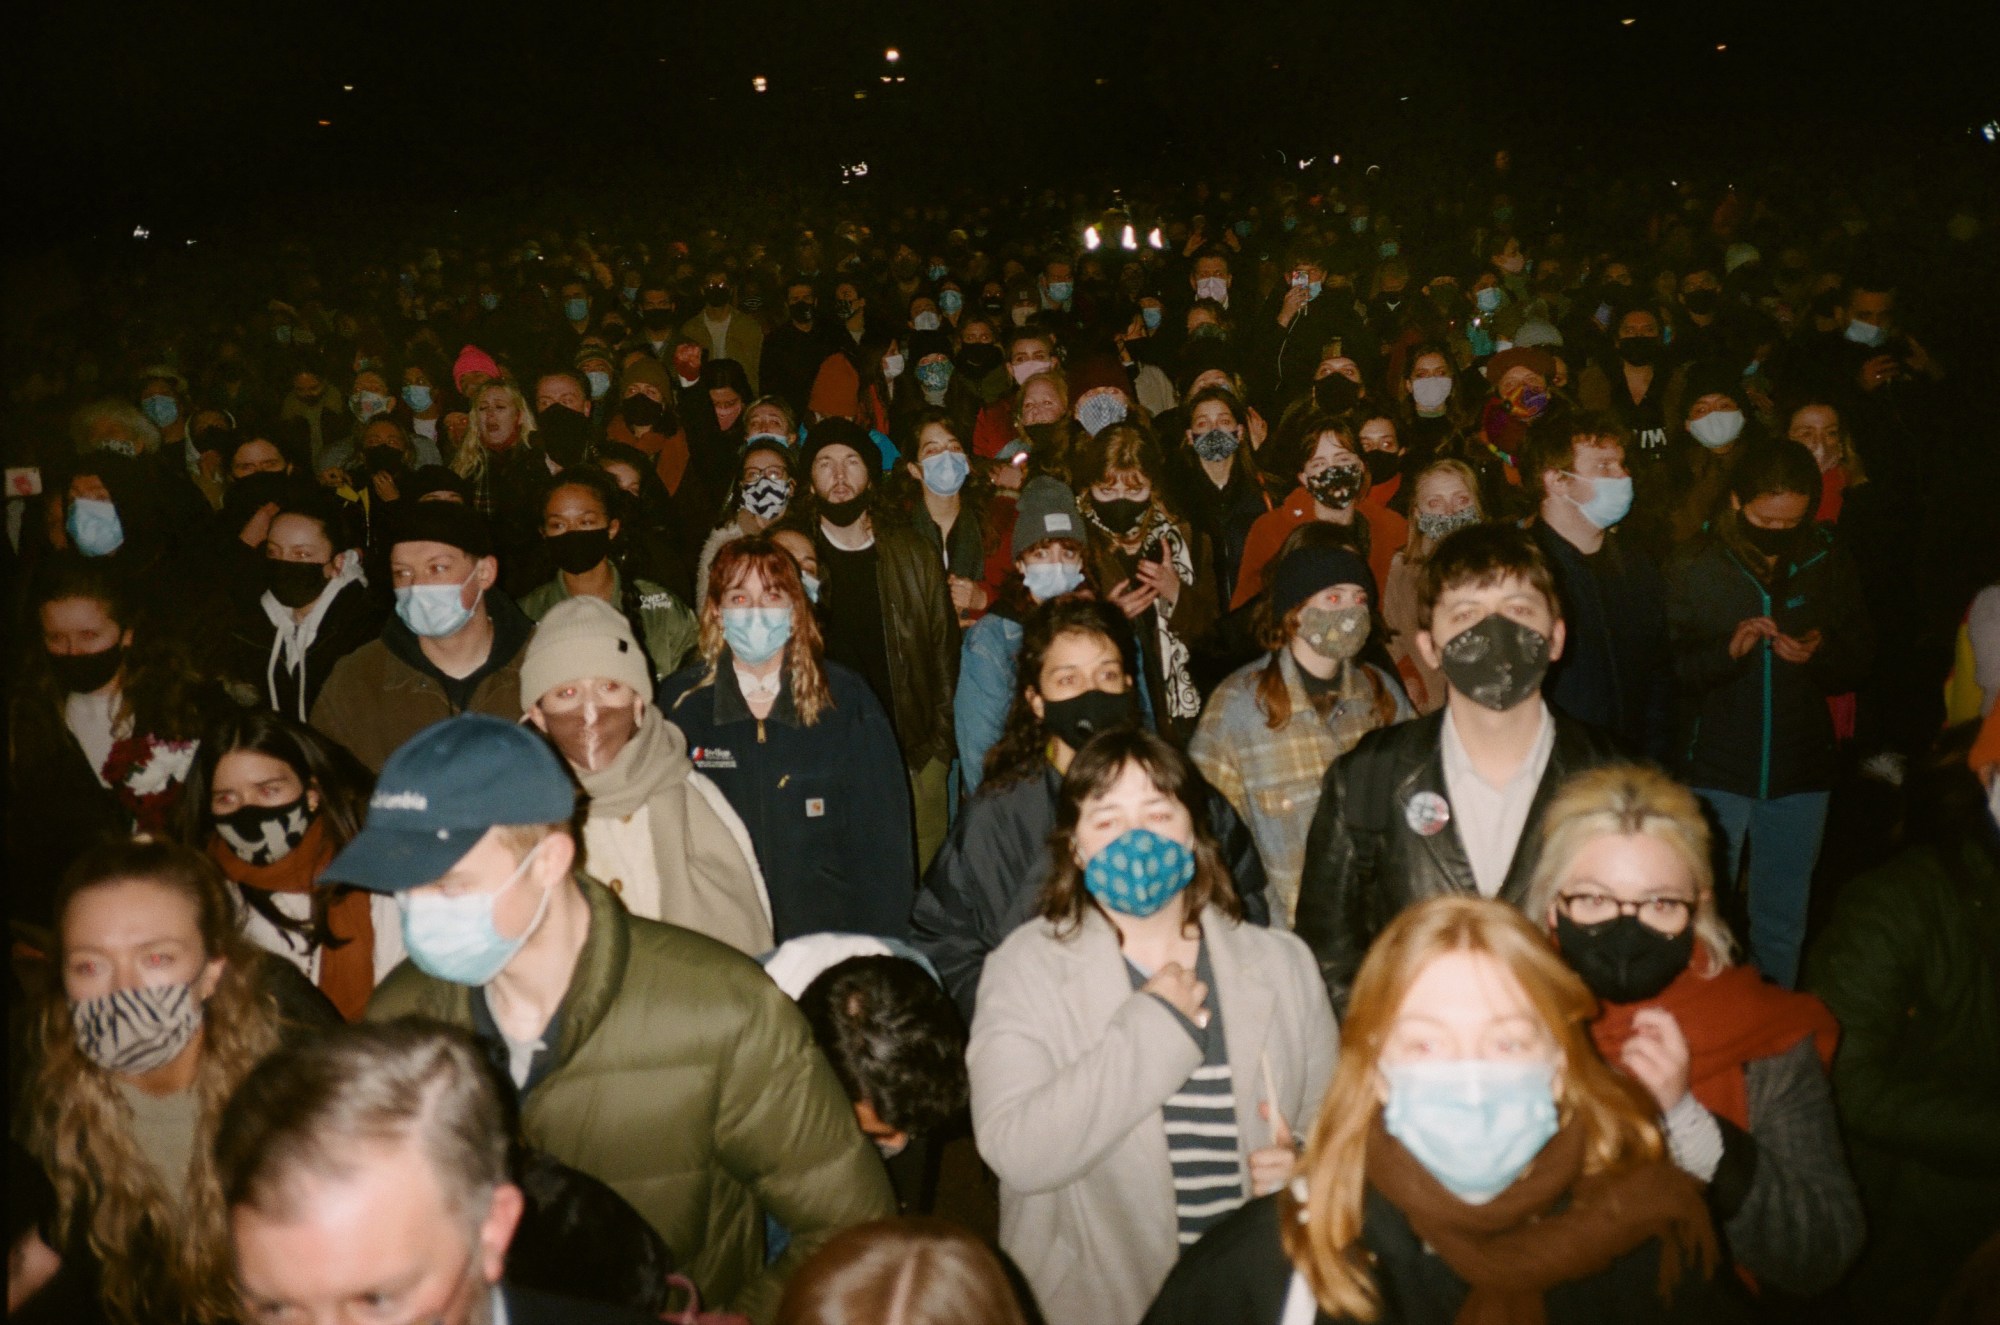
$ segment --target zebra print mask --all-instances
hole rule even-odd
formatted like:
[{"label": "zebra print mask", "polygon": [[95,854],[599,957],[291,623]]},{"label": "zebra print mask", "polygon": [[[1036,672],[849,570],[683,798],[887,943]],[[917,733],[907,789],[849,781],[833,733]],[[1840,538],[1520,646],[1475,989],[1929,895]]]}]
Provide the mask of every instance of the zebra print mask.
[{"label": "zebra print mask", "polygon": [[201,1022],[203,1006],[193,983],[125,989],[70,1005],[80,1051],[105,1071],[128,1075],[142,1075],[170,1062],[187,1046]]}]

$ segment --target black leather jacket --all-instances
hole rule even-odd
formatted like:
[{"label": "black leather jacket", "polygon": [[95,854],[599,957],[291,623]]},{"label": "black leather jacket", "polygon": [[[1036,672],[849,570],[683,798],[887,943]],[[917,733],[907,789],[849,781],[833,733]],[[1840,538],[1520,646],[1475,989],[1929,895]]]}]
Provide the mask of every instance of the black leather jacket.
[{"label": "black leather jacket", "polygon": [[[1430,715],[1368,733],[1353,750],[1330,765],[1310,830],[1297,902],[1295,928],[1316,954],[1337,1012],[1343,1013],[1354,976],[1370,944],[1394,917],[1411,904],[1434,896],[1477,893],[1476,879],[1454,822],[1427,836],[1413,827],[1407,809],[1412,798],[1428,792],[1449,801],[1441,744],[1445,708]],[[1556,727],[1554,746],[1498,899],[1518,905],[1525,896],[1538,854],[1539,828],[1548,802],[1568,774],[1622,757],[1610,736],[1551,710]]]}]

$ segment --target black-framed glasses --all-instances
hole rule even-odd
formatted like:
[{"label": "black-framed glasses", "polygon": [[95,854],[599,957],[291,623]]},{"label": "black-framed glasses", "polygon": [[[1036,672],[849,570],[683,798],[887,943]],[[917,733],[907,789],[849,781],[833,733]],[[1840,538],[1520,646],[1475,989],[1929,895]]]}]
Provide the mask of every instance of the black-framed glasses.
[{"label": "black-framed glasses", "polygon": [[1669,935],[1679,934],[1691,922],[1695,903],[1683,897],[1657,896],[1635,901],[1622,900],[1602,893],[1579,892],[1561,894],[1558,899],[1561,910],[1572,922],[1581,925],[1596,925],[1629,915],[1637,916],[1648,927]]}]

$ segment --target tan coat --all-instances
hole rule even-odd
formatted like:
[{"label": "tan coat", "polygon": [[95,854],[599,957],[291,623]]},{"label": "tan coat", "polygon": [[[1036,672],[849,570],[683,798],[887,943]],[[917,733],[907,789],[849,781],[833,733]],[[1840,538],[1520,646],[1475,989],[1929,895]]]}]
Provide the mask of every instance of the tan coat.
[{"label": "tan coat", "polygon": [[[1038,919],[1016,930],[986,961],[968,1055],[973,1121],[979,1152],[1000,1178],[1000,1243],[1023,1271],[1048,1321],[1124,1325],[1139,1321],[1178,1257],[1176,1208],[1162,1107],[1202,1062],[1202,1053],[1164,1002],[1132,989],[1112,925],[1093,907],[1075,934],[1058,940],[1050,923]],[[1234,923],[1211,912],[1201,922],[1234,1078],[1240,1155],[1271,1143],[1271,1128],[1256,1112],[1264,1097],[1263,1064],[1268,1063],[1280,1107],[1297,1137],[1307,1134],[1332,1075],[1337,1049],[1336,1028],[1318,969],[1305,945],[1291,933]]]}]

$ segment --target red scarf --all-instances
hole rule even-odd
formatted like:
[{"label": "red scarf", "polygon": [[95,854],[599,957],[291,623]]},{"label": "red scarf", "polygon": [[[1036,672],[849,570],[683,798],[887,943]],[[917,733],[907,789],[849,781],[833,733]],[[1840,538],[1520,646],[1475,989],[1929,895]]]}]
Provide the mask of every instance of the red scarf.
[{"label": "red scarf", "polygon": [[[340,946],[320,948],[318,986],[349,1023],[359,1021],[374,987],[374,934],[369,892],[343,889],[336,893],[327,907],[327,926],[335,938],[348,940]],[[336,853],[325,834],[323,816],[315,817],[297,847],[268,866],[257,866],[241,860],[218,835],[210,835],[207,853],[236,885],[277,893],[310,893]]]},{"label": "red scarf", "polygon": [[1839,1037],[1838,1021],[1818,998],[1769,984],[1753,966],[1736,966],[1708,976],[1706,960],[1699,957],[1652,1000],[1629,1004],[1606,1004],[1590,1030],[1604,1058],[1615,1065],[1633,1030],[1633,1015],[1643,1008],[1658,1007],[1673,1015],[1690,1045],[1690,1089],[1702,1107],[1746,1130],[1749,1126],[1745,1064],[1787,1051],[1812,1036],[1823,1068],[1829,1066]]}]

